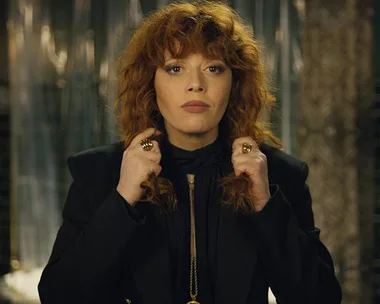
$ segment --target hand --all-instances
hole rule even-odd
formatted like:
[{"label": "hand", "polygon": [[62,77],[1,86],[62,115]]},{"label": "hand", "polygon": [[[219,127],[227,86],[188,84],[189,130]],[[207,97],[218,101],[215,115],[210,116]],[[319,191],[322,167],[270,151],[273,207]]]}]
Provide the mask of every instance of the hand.
[{"label": "hand", "polygon": [[137,135],[131,142],[127,149],[124,151],[121,166],[119,183],[116,189],[119,193],[130,205],[134,206],[142,197],[144,190],[141,186],[141,183],[148,180],[151,174],[159,175],[162,169],[159,164],[161,160],[161,152],[157,141],[152,140],[153,146],[152,150],[148,151],[145,151],[140,144],[141,140],[151,137],[153,135],[158,135],[159,131],[156,130],[156,134],[154,128],[149,128]]},{"label": "hand", "polygon": [[[256,142],[250,137],[241,137],[234,140],[232,147],[233,151],[232,155],[232,159],[235,175],[238,176],[242,174],[247,174],[252,182],[252,187],[249,191],[252,196],[254,205],[254,210],[258,212],[262,210],[268,201],[270,197],[267,162],[266,156],[260,151]],[[251,144],[253,145],[252,151],[246,154],[243,154],[242,147],[244,143]]]}]

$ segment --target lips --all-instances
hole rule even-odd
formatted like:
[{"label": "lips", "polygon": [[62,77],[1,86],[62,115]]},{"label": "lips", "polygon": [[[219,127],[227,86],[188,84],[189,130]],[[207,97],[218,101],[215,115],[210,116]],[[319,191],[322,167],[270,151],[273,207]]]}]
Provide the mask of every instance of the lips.
[{"label": "lips", "polygon": [[208,107],[210,106],[206,103],[198,100],[192,100],[190,101],[189,101],[182,105],[183,108],[190,107]]},{"label": "lips", "polygon": [[182,105],[182,107],[186,112],[193,113],[202,113],[207,111],[210,107],[207,103],[197,100],[191,100],[193,101],[189,101]]}]

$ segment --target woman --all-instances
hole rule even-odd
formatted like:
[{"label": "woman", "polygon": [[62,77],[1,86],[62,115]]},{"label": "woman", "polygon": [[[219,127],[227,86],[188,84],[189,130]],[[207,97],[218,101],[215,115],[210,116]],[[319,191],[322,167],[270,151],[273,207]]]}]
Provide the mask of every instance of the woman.
[{"label": "woman", "polygon": [[279,142],[263,122],[262,113],[273,101],[266,83],[257,45],[249,29],[232,9],[222,3],[201,2],[173,4],[147,17],[132,38],[121,61],[119,79],[119,95],[116,107],[122,138],[121,143],[89,150],[70,157],[67,163],[73,178],[63,213],[64,221],[59,231],[50,260],[43,273],[39,286],[41,303],[150,303],[268,303],[268,286],[280,303],[341,303],[341,291],[335,276],[331,257],[319,238],[319,231],[314,225],[310,193],[305,183],[308,173],[307,165],[264,143],[267,139],[278,146]]}]

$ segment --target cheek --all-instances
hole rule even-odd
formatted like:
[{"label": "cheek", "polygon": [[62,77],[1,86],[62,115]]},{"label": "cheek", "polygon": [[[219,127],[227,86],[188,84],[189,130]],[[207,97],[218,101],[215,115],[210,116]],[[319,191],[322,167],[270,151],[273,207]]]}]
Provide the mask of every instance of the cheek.
[{"label": "cheek", "polygon": [[162,77],[157,78],[155,80],[155,91],[157,104],[160,111],[161,111],[167,107],[168,99],[168,98],[171,95],[170,90],[162,79]]},{"label": "cheek", "polygon": [[176,93],[171,90],[156,90],[156,99],[158,110],[165,120],[170,120],[174,119],[177,115],[176,108],[177,106],[175,102],[176,100],[175,94]]},{"label": "cheek", "polygon": [[173,94],[169,91],[165,91],[157,92],[156,90],[156,97],[157,105],[161,113],[164,112],[170,111],[173,106],[173,102],[172,102],[174,98]]},{"label": "cheek", "polygon": [[226,76],[220,83],[218,87],[219,89],[219,91],[222,96],[224,100],[228,100],[231,92],[232,86],[232,74],[230,71]]},{"label": "cheek", "polygon": [[229,101],[231,90],[231,86],[229,83],[222,86],[220,86],[218,92],[219,96],[220,106],[218,107],[225,109],[227,106]]}]

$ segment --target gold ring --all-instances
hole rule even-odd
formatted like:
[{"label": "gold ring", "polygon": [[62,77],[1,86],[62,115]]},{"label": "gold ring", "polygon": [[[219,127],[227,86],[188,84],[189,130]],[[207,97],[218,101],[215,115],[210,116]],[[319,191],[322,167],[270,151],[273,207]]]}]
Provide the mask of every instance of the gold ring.
[{"label": "gold ring", "polygon": [[140,144],[144,151],[151,151],[153,147],[153,144],[151,140],[147,139],[142,139],[144,140],[141,140]]},{"label": "gold ring", "polygon": [[251,152],[252,152],[253,148],[253,145],[248,143],[243,143],[242,148],[242,152],[243,154],[247,154]]}]

